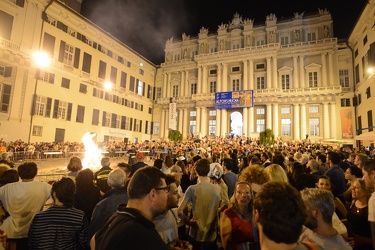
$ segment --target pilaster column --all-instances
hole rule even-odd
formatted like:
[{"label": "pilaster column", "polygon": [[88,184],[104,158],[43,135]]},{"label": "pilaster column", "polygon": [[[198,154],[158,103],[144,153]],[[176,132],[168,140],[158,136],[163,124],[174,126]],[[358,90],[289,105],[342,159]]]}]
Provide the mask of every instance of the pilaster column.
[{"label": "pilaster column", "polygon": [[293,85],[290,87],[293,89],[298,89],[299,87],[298,70],[298,58],[299,57],[295,56],[293,58]]},{"label": "pilaster column", "polygon": [[278,84],[277,69],[277,58],[275,57],[273,57],[273,65],[272,69],[273,73],[272,76],[273,84],[273,88],[276,89],[278,88]]},{"label": "pilaster column", "polygon": [[[223,65],[219,64],[217,66],[217,92],[222,92],[222,66]],[[218,127],[218,124],[217,125]]]},{"label": "pilaster column", "polygon": [[272,129],[272,103],[271,105],[270,103],[266,105],[266,130],[267,128]]},{"label": "pilaster column", "polygon": [[200,107],[196,107],[196,130],[198,133],[199,131],[201,135],[202,134],[201,131],[201,109]]},{"label": "pilaster column", "polygon": [[301,138],[304,139],[307,133],[306,132],[306,103],[305,105],[304,103],[300,105],[301,113]]},{"label": "pilaster column", "polygon": [[208,109],[205,107],[201,107],[201,134],[202,136],[206,136],[207,135],[208,125]]},{"label": "pilaster column", "polygon": [[329,86],[335,86],[334,76],[333,72],[335,72],[334,68],[333,57],[334,52],[330,52],[328,53],[329,67],[328,71],[329,73]]},{"label": "pilaster column", "polygon": [[188,137],[189,133],[189,121],[188,117],[189,113],[189,110],[185,108],[184,110],[183,108],[183,137],[186,138]]},{"label": "pilaster column", "polygon": [[243,108],[243,121],[242,134],[245,134],[243,135],[248,136],[248,109],[250,108]]},{"label": "pilaster column", "polygon": [[190,89],[189,78],[188,79],[189,75],[189,71],[188,70],[184,71],[186,72],[185,77],[185,84],[184,82],[185,87],[185,91],[184,94],[185,92],[184,96],[190,96],[190,92],[189,94]]},{"label": "pilaster column", "polygon": [[166,122],[166,110],[163,109],[161,112],[161,116],[160,129],[160,138],[165,138]]},{"label": "pilaster column", "polygon": [[249,86],[248,79],[248,67],[247,60],[244,60],[243,63],[243,73],[244,71],[243,78],[243,90],[247,90],[249,89],[248,86]]},{"label": "pilaster column", "polygon": [[167,82],[168,74],[164,72],[163,75],[163,88],[162,97],[165,98],[167,97]]},{"label": "pilaster column", "polygon": [[326,57],[326,53],[322,53],[321,55],[322,65],[322,85],[324,86],[328,86],[327,83],[327,68]]},{"label": "pilaster column", "polygon": [[227,65],[225,62],[223,65],[223,66],[222,83],[223,81],[222,88],[222,92],[226,92],[228,88],[227,79],[228,78],[227,71]]},{"label": "pilaster column", "polygon": [[250,60],[250,66],[249,64],[250,69],[249,74],[250,72],[249,77],[249,89],[252,90],[254,89],[254,65],[253,60]]},{"label": "pilaster column", "polygon": [[324,132],[324,138],[322,139],[329,139],[331,137],[330,134],[329,116],[328,102],[324,102],[323,105],[323,121],[324,129],[323,134]]},{"label": "pilaster column", "polygon": [[171,74],[169,73],[168,72],[167,83],[167,95],[166,97],[168,98],[172,96],[171,91],[171,81],[170,83],[171,78]]},{"label": "pilaster column", "polygon": [[279,125],[278,127],[279,123],[278,112],[279,112],[278,108],[278,104],[276,103],[274,104],[273,105],[273,110],[272,115],[273,113],[272,125],[273,125],[272,129],[275,136],[276,138],[279,134]]},{"label": "pilaster column", "polygon": [[202,66],[198,66],[198,78],[197,87],[197,91],[198,95],[200,93],[202,93]]},{"label": "pilaster column", "polygon": [[228,117],[227,111],[226,109],[222,109],[222,120],[221,125],[222,127],[221,132],[223,136],[227,134],[228,134],[228,119],[227,115]]},{"label": "pilaster column", "polygon": [[185,80],[185,72],[183,71],[179,72],[181,73],[181,78],[180,83],[181,89],[180,89],[178,94],[180,95],[178,96],[182,96],[180,97],[184,96]]},{"label": "pilaster column", "polygon": [[337,117],[336,108],[336,104],[331,102],[330,104],[331,112],[331,120],[330,124],[331,128],[330,127],[331,133],[331,137],[336,138],[337,138]]},{"label": "pilaster column", "polygon": [[250,131],[249,135],[250,137],[250,134],[255,132],[254,125],[254,106],[253,108],[249,108],[249,133]]},{"label": "pilaster column", "polygon": [[203,84],[202,89],[202,93],[206,93],[208,92],[207,89],[208,84],[207,79],[207,66],[204,66],[203,69],[202,86]]},{"label": "pilaster column", "polygon": [[305,88],[305,76],[304,61],[304,56],[299,56],[300,62],[300,69],[299,67],[300,73],[300,84],[299,88]]},{"label": "pilaster column", "polygon": [[221,113],[222,109],[216,109],[216,136],[221,136],[221,123],[222,125],[221,118]]},{"label": "pilaster column", "polygon": [[178,109],[178,132],[179,130],[182,134],[183,128],[183,109]]},{"label": "pilaster column", "polygon": [[293,117],[294,119],[293,124],[294,136],[294,140],[300,140],[300,122],[299,109],[299,105],[297,104],[293,104],[294,106],[294,112]]},{"label": "pilaster column", "polygon": [[272,73],[271,69],[272,67],[271,62],[271,58],[267,58],[267,74],[266,78],[267,78],[266,80],[267,84],[266,89],[271,89],[272,87]]}]

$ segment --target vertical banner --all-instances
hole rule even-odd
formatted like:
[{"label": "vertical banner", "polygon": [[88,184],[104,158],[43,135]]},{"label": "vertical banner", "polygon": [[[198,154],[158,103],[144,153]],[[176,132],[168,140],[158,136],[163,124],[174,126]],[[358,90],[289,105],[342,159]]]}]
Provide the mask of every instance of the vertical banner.
[{"label": "vertical banner", "polygon": [[176,130],[177,123],[176,120],[177,116],[176,118],[176,98],[174,97],[172,98],[170,98],[169,111],[169,128],[175,130]]},{"label": "vertical banner", "polygon": [[340,112],[340,116],[342,128],[342,138],[348,139],[352,139],[353,137],[353,133],[352,114],[352,110],[350,109],[341,109]]}]

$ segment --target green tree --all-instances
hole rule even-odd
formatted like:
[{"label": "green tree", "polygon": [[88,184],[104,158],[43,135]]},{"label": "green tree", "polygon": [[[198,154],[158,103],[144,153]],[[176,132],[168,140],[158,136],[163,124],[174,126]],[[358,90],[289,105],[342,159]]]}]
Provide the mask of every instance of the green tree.
[{"label": "green tree", "polygon": [[275,140],[275,137],[273,131],[270,129],[266,129],[265,131],[261,132],[260,133],[260,144],[265,145],[270,145],[274,144]]},{"label": "green tree", "polygon": [[177,130],[169,129],[168,138],[171,141],[181,142],[182,140],[182,136],[181,132]]}]

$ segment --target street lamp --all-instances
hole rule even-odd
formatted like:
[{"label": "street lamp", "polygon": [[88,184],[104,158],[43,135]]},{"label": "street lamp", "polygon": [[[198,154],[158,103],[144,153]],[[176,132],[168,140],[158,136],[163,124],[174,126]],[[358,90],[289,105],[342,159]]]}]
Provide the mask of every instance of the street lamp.
[{"label": "street lamp", "polygon": [[31,113],[30,124],[28,140],[28,144],[30,144],[32,134],[33,120],[35,113],[35,109],[37,98],[37,89],[38,81],[40,78],[40,69],[46,67],[50,64],[51,60],[48,54],[45,52],[39,51],[41,52],[35,52],[33,55],[33,62],[36,64],[35,81],[34,91],[31,108],[32,107]]}]

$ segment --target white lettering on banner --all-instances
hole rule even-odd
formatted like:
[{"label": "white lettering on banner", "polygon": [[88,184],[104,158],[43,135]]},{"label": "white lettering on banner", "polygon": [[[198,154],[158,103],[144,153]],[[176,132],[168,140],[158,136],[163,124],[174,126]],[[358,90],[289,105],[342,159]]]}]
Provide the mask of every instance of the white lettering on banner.
[{"label": "white lettering on banner", "polygon": [[174,129],[175,131],[177,123],[176,120],[177,116],[176,115],[176,104],[177,103],[173,102],[169,104],[169,127],[170,129]]},{"label": "white lettering on banner", "polygon": [[113,130],[109,129],[108,132],[109,135],[114,136],[126,137],[126,132],[118,131],[120,130]]}]

